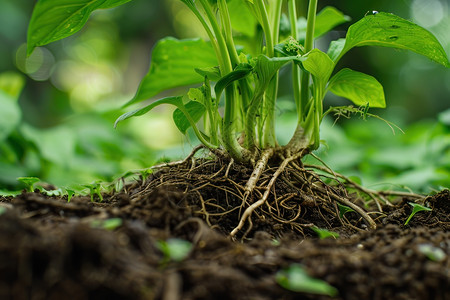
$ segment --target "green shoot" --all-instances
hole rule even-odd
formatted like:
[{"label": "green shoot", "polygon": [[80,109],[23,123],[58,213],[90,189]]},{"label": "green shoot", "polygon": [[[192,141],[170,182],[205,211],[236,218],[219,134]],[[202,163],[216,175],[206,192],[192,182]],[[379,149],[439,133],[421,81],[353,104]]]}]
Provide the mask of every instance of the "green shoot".
[{"label": "green shoot", "polygon": [[319,239],[323,239],[330,238],[330,237],[335,239],[339,237],[339,234],[335,232],[334,232],[324,229],[319,228],[315,226],[311,227],[311,229],[318,235]]},{"label": "green shoot", "polygon": [[424,211],[431,211],[432,209],[416,203],[409,202],[408,204],[410,204],[413,208],[412,212],[411,213],[408,218],[404,224],[405,226],[409,223],[412,218],[417,212]]},{"label": "green shoot", "polygon": [[40,180],[39,178],[35,177],[18,177],[17,180],[25,185],[26,187],[27,192],[34,192],[35,188],[35,184],[39,182]]},{"label": "green shoot", "polygon": [[338,295],[338,290],[324,281],[314,278],[310,277],[302,266],[297,264],[293,264],[287,268],[278,272],[276,275],[276,280],[282,287],[291,291],[297,292],[301,292],[314,294],[325,295],[333,297]]},{"label": "green shoot", "polygon": [[67,195],[68,197],[67,202],[70,202],[72,198],[75,194],[75,190],[71,189],[66,189]]},{"label": "green shoot", "polygon": [[166,241],[158,241],[156,245],[158,249],[162,252],[164,256],[162,263],[163,265],[171,261],[179,262],[186,258],[190,252],[192,248],[192,244],[190,242],[183,240],[173,238],[175,239],[169,239]]},{"label": "green shoot", "polygon": [[433,246],[434,245],[428,244],[420,244],[417,249],[429,259],[436,262],[441,262],[445,259],[447,255],[446,254],[441,248]]},{"label": "green shoot", "polygon": [[87,184],[81,185],[84,187],[89,189],[91,198],[91,202],[94,202],[94,197],[96,194],[99,198],[101,203],[103,201],[103,197],[101,193],[101,183],[97,181],[91,184]]},{"label": "green shoot", "polygon": [[344,213],[351,212],[355,212],[354,209],[351,208],[347,206],[339,204],[340,203],[337,203],[339,210],[339,212],[340,218],[344,218],[342,217],[346,214]]}]

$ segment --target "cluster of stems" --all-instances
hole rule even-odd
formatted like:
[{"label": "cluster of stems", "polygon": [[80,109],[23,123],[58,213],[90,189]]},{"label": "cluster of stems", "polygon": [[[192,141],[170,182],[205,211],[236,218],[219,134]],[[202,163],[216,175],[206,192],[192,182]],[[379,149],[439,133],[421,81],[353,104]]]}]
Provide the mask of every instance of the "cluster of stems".
[{"label": "cluster of stems", "polygon": [[[217,147],[222,146],[232,158],[238,161],[245,161],[255,157],[259,150],[278,147],[275,131],[275,105],[278,92],[278,71],[262,86],[255,85],[249,78],[242,78],[231,83],[224,90],[224,105],[223,118],[218,113],[218,104],[221,99],[217,99],[206,109],[205,124],[209,138],[207,146]],[[240,65],[247,62],[247,56],[239,54],[236,49],[230,17],[226,0],[198,0],[198,4],[191,0],[182,0],[194,13],[203,26],[210,40],[218,60],[221,78],[235,70]],[[296,64],[292,64],[292,78],[294,94],[298,117],[298,123],[294,135],[286,147],[290,154],[297,153],[306,148],[317,148],[319,140],[319,126],[322,115],[322,103],[323,95],[320,94],[323,89],[318,88],[310,91],[310,74],[302,69]],[[283,1],[287,3],[292,38],[297,40],[297,13],[296,0],[245,0],[257,20],[262,30],[261,34],[259,52],[272,59],[275,55],[275,45],[279,44],[279,26],[282,13]],[[306,53],[314,48],[314,29],[318,0],[310,0],[307,15],[307,29],[304,47]],[[208,78],[204,83],[209,87]]]}]

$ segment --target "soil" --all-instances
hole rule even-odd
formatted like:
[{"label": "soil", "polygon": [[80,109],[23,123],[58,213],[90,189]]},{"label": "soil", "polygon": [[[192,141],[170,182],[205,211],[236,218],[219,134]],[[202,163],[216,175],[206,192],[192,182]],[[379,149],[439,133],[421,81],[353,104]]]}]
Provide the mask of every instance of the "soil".
[{"label": "soil", "polygon": [[[252,171],[237,165],[229,165],[210,162],[187,166],[187,171],[179,175],[180,167],[164,168],[144,180],[138,180],[125,184],[120,191],[104,194],[102,203],[96,195],[92,203],[90,196],[74,196],[69,203],[66,197],[47,196],[37,190],[33,193],[24,192],[16,197],[0,197],[0,299],[296,299],[450,299],[450,191],[446,190],[434,195],[421,198],[403,196],[392,200],[393,205],[382,204],[382,212],[374,212],[375,203],[356,197],[356,192],[345,194],[353,203],[362,203],[377,224],[377,230],[370,230],[360,215],[352,210],[340,218],[335,202],[306,193],[309,187],[296,188],[289,169],[284,171],[269,201],[253,214],[244,227],[232,240],[228,235],[237,224],[244,208],[261,196],[264,184],[270,178],[269,173],[261,175],[260,184],[248,199],[244,200],[242,186]],[[277,281],[277,273],[293,265],[301,265],[311,277],[323,280],[338,290],[336,297],[284,289]],[[192,243],[192,249],[183,260],[170,259],[160,250],[159,243],[171,239],[183,239]],[[404,223],[413,209],[408,203],[418,201],[433,210],[418,212],[405,227]],[[330,230],[341,235],[337,238],[318,238],[312,226]],[[107,229],[104,220],[120,220],[118,225]],[[423,248],[431,249],[441,255],[435,258]]]}]

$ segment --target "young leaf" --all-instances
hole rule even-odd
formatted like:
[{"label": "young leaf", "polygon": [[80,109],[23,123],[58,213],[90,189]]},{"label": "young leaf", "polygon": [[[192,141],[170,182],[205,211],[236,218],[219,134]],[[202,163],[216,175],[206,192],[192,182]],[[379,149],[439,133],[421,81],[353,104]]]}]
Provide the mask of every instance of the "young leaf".
[{"label": "young leaf", "polygon": [[356,105],[360,106],[369,104],[369,107],[373,107],[386,108],[384,92],[382,85],[372,76],[345,68],[344,68],[332,77],[329,84],[328,89],[336,95],[349,99]]},{"label": "young leaf", "polygon": [[127,103],[127,106],[150,98],[165,90],[176,87],[200,83],[205,79],[194,70],[218,65],[215,53],[210,43],[200,39],[180,40],[172,38],[166,38],[159,41],[153,50],[151,59],[150,70],[141,82],[138,90],[134,98]]},{"label": "young leaf", "polygon": [[346,214],[344,213],[350,212],[354,212],[355,210],[347,206],[339,204],[340,203],[337,203],[339,210],[339,212],[340,218],[344,218],[342,217]]},{"label": "young leaf", "polygon": [[315,232],[316,232],[320,239],[323,239],[331,237],[336,239],[337,238],[339,237],[339,234],[335,232],[334,232],[324,229],[319,228],[315,226],[314,226],[310,228]]},{"label": "young leaf", "polygon": [[179,262],[186,258],[189,254],[192,248],[192,244],[188,241],[180,239],[173,238],[166,241],[158,241],[156,245],[159,249],[164,255],[164,262],[172,261]]},{"label": "young leaf", "polygon": [[416,203],[409,202],[408,204],[410,204],[413,208],[413,209],[410,215],[404,224],[405,226],[409,223],[412,218],[417,212],[424,211],[431,211],[432,209]]},{"label": "young leaf", "polygon": [[87,21],[90,15],[94,10],[112,8],[131,1],[131,0],[106,0],[101,1],[83,0],[39,0],[34,8],[28,29],[27,44],[27,54],[30,55],[33,51],[35,47],[42,46],[69,36],[79,31]]},{"label": "young leaf", "polygon": [[120,122],[132,117],[139,116],[143,115],[150,111],[157,106],[163,104],[170,104],[178,107],[178,108],[183,106],[182,97],[183,96],[179,96],[175,97],[168,97],[160,99],[142,108],[131,111],[126,113],[122,115],[115,121],[114,128],[116,128],[119,122]]},{"label": "young leaf", "polygon": [[432,244],[420,244],[417,249],[429,259],[436,262],[441,262],[445,259],[447,255],[446,254],[441,248],[433,246]]},{"label": "young leaf", "polygon": [[[190,115],[192,119],[195,123],[198,122],[205,112],[205,107],[202,103],[195,101],[189,101],[188,103],[184,104],[187,111]],[[186,134],[186,131],[191,125],[189,121],[182,111],[178,108],[173,112],[173,118],[174,122],[179,130],[184,134]]]},{"label": "young leaf", "polygon": [[445,51],[434,35],[425,29],[407,20],[401,18],[392,14],[380,12],[376,14],[367,16],[351,26],[347,33],[345,46],[340,54],[336,59],[335,62],[347,52],[354,47],[367,46],[375,46],[388,47],[409,50],[425,56],[434,61],[447,67],[450,67],[450,63],[448,59]]},{"label": "young leaf", "polygon": [[302,292],[314,294],[327,295],[333,297],[338,294],[338,290],[324,281],[309,276],[302,266],[297,264],[292,264],[289,268],[279,271],[276,275],[276,280],[282,287],[291,291],[298,292]]},{"label": "young leaf", "polygon": [[315,76],[318,81],[324,86],[328,80],[334,68],[334,63],[327,54],[317,49],[313,49],[312,51],[308,53],[307,58],[303,63],[304,68],[314,76]]},{"label": "young leaf", "polygon": [[233,81],[239,80],[247,76],[253,69],[253,67],[249,64],[243,64],[238,66],[237,66],[235,70],[229,73],[220,79],[216,84],[214,89],[216,94],[216,99],[220,99],[221,94],[225,88],[229,86]]},{"label": "young leaf", "polygon": [[40,180],[39,178],[35,177],[19,177],[16,179],[20,182],[21,182],[26,185],[26,188],[28,192],[34,192],[35,187],[34,189],[35,184],[39,182]]}]

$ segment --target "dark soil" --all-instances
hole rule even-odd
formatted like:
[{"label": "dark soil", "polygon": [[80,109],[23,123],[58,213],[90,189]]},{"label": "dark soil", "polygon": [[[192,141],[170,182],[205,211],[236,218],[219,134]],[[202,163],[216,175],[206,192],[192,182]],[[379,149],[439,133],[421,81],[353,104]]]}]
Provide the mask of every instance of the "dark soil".
[{"label": "dark soil", "polygon": [[[105,194],[103,202],[91,201],[90,197],[73,197],[69,204],[65,198],[47,196],[41,193],[23,193],[16,197],[0,197],[0,236],[0,299],[284,299],[332,299],[327,296],[286,290],[277,283],[276,273],[294,264],[302,264],[310,276],[326,281],[340,293],[334,299],[450,299],[450,191],[446,190],[435,195],[424,198],[422,202],[433,210],[418,212],[407,226],[403,225],[413,209],[408,203],[418,200],[405,198],[394,200],[394,206],[383,206],[383,213],[373,214],[378,229],[369,231],[359,215],[354,212],[346,213],[344,218],[335,217],[336,203],[315,198],[288,184],[290,180],[281,180],[273,192],[273,199],[254,214],[249,225],[232,240],[227,236],[239,221],[239,207],[242,203],[239,188],[251,171],[234,165],[224,177],[227,166],[199,165],[196,173],[195,166],[181,176],[166,177],[176,169],[169,169],[150,176],[145,182],[137,181],[127,185],[121,192]],[[191,242],[194,246],[185,259],[178,262],[168,260],[158,248],[158,242],[173,238],[183,239]],[[311,228],[312,224],[340,233],[340,238],[319,239]],[[99,221],[120,217],[121,225],[109,230],[98,226]],[[422,246],[427,245],[445,256],[438,258],[427,255]],[[262,193],[256,190],[248,202],[254,201]],[[349,197],[355,203],[361,202],[352,193]],[[284,178],[290,178],[290,170],[285,170]]]}]

